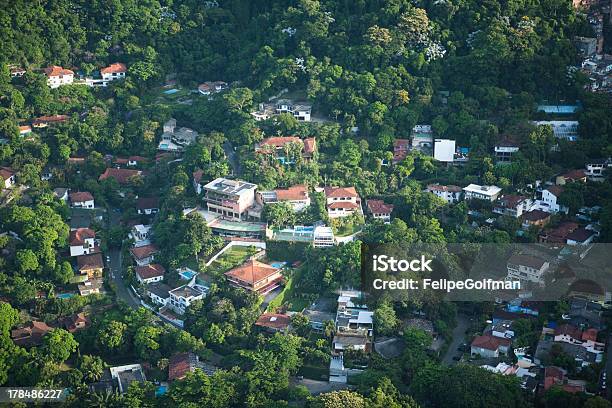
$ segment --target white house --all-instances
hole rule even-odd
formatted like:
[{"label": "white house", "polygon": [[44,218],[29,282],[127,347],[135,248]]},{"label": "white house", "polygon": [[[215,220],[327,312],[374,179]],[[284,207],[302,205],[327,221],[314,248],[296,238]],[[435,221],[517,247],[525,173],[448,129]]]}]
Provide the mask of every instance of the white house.
[{"label": "white house", "polygon": [[161,282],[157,282],[151,284],[146,287],[146,292],[148,293],[149,297],[154,304],[161,306],[166,306],[170,301],[170,293],[171,288],[167,285]]},{"label": "white house", "polygon": [[548,270],[550,265],[549,262],[537,257],[530,255],[514,254],[507,260],[507,279],[512,280],[518,280],[542,284],[544,283],[544,275]]},{"label": "white house", "polygon": [[208,96],[222,91],[228,88],[228,83],[221,81],[215,81],[211,82],[204,82],[198,86],[198,91],[200,94]]},{"label": "white house", "polygon": [[159,197],[142,197],[137,199],[136,207],[138,214],[145,215],[151,215],[155,214],[159,212]]},{"label": "white house", "polygon": [[224,217],[232,220],[239,221],[248,216],[248,211],[255,203],[255,192],[258,185],[239,180],[232,180],[224,178],[218,178],[202,187],[204,194],[204,201],[206,202],[208,211],[220,214]]},{"label": "white house", "polygon": [[503,163],[511,161],[513,155],[515,155],[520,149],[519,144],[509,139],[505,139],[497,143],[494,147],[494,152],[496,160]]},{"label": "white house", "polygon": [[318,248],[327,247],[331,247],[335,245],[335,239],[332,227],[322,226],[314,226],[313,241],[313,246]]},{"label": "white house", "polygon": [[271,191],[261,191],[257,193],[258,201],[265,205],[274,204],[280,202],[286,202],[290,204],[295,212],[300,212],[310,205],[311,202],[307,186],[303,185],[296,185],[286,188],[273,190]]},{"label": "white house", "polygon": [[148,284],[163,281],[165,273],[165,269],[162,265],[158,264],[147,264],[149,265],[139,266],[135,267],[135,272],[137,280],[142,284]]},{"label": "white house", "polygon": [[131,364],[122,366],[112,367],[109,369],[112,379],[116,381],[120,393],[124,393],[128,391],[129,385],[133,382],[137,382],[144,383],[146,379],[144,373],[142,366],[139,364]]},{"label": "white house", "polygon": [[96,234],[92,229],[86,228],[79,228],[70,231],[69,235],[70,255],[73,256],[77,256],[89,254],[93,253],[96,249],[95,244],[95,238]]},{"label": "white house", "polygon": [[455,144],[455,140],[445,139],[434,139],[434,150],[433,152],[435,160],[443,162],[453,162],[455,154],[456,149]]},{"label": "white house", "polygon": [[69,200],[72,207],[77,208],[94,209],[94,199],[91,193],[87,192],[75,192],[69,194]]},{"label": "white house", "polygon": [[74,80],[74,72],[68,69],[65,69],[60,66],[51,66],[44,69],[44,72],[47,77],[47,83],[49,87],[54,88],[64,85],[72,84]]},{"label": "white house", "polygon": [[150,238],[150,233],[152,226],[148,225],[139,224],[133,226],[131,230],[131,236],[135,242],[135,246],[142,246],[137,244],[143,242],[148,242]]},{"label": "white house", "polygon": [[158,251],[158,249],[154,244],[143,245],[145,246],[134,247],[129,250],[138,266],[144,266],[149,264],[154,261],[155,255]]},{"label": "white house", "polygon": [[496,200],[500,194],[502,190],[501,188],[493,185],[488,186],[486,185],[481,185],[471,184],[463,188],[464,195],[465,199],[478,199],[490,201],[492,202]]},{"label": "white house", "polygon": [[460,200],[462,193],[462,188],[458,186],[452,185],[445,185],[431,184],[427,186],[426,191],[430,192],[443,199],[448,203],[451,204],[458,202]]},{"label": "white house", "polygon": [[326,204],[329,217],[334,218],[346,217],[356,212],[358,213],[362,213],[361,206],[361,200],[354,187],[325,187],[324,191],[326,198]]},{"label": "white house", "polygon": [[6,167],[0,167],[0,180],[3,184],[2,185],[3,188],[9,188],[16,184],[16,175],[14,171],[10,168]]},{"label": "white house", "polygon": [[170,301],[168,305],[170,307],[176,312],[182,314],[185,312],[186,308],[190,306],[194,301],[202,299],[204,297],[204,293],[194,287],[188,285],[184,285],[170,291]]},{"label": "white house", "polygon": [[509,194],[508,195],[504,195],[497,200],[493,209],[493,212],[498,214],[511,216],[517,218],[521,217],[524,213],[530,210],[533,204],[533,200],[527,197],[519,195]]},{"label": "white house", "polygon": [[542,191],[542,199],[540,203],[539,203],[542,210],[553,213],[563,212],[567,213],[568,209],[567,207],[563,206],[559,203],[559,198],[564,189],[562,186],[555,185],[548,187]]},{"label": "white house", "polygon": [[123,63],[114,63],[106,67],[101,69],[100,71],[103,81],[111,81],[125,78],[127,71],[127,66]]},{"label": "white house", "polygon": [[311,121],[312,106],[308,104],[304,103],[294,103],[290,101],[286,100],[279,100],[276,105],[276,114],[287,113],[291,114],[299,121],[303,121],[307,122]]},{"label": "white house", "polygon": [[474,356],[478,355],[484,358],[498,358],[500,354],[505,355],[508,353],[511,345],[511,340],[504,338],[492,336],[487,334],[488,335],[477,336],[471,344],[471,355]]},{"label": "white house", "polygon": [[586,174],[589,179],[597,181],[603,180],[604,172],[606,170],[612,168],[612,158],[603,158],[601,159],[595,159],[587,162],[585,166],[586,170]]},{"label": "white house", "polygon": [[387,204],[382,200],[368,199],[370,200],[366,200],[366,206],[369,214],[375,219],[379,219],[386,223],[390,223],[391,217],[394,207],[395,206],[391,204]]}]

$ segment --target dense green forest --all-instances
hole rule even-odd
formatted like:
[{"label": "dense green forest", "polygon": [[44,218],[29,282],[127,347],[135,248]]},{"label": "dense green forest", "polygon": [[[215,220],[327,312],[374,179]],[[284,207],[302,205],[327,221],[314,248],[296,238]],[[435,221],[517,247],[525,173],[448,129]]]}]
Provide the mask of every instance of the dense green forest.
[{"label": "dense green forest", "polygon": [[[534,398],[523,393],[514,378],[498,376],[471,366],[443,366],[427,350],[433,340],[422,332],[405,331],[400,335],[408,348],[399,358],[387,361],[376,355],[353,389],[311,396],[306,388],[290,382],[303,366],[328,364],[332,334],[325,330],[320,339],[304,333],[264,336],[252,330],[263,300],[225,285],[214,286],[209,296],[186,311],[184,331],[156,323],[151,312],[112,305],[108,297],[41,298],[38,294],[68,283],[74,271],[65,259],[70,209],[51,195],[54,186],[92,192],[97,206],[121,210],[122,222],[135,218],[136,196],[161,197],[160,212],[153,226],[162,264],[173,270],[195,254],[210,255],[222,245],[200,218],[183,216],[182,210],[198,203],[192,182],[193,171],[202,170],[205,181],[227,175],[231,168],[223,148],[229,141],[240,159],[243,178],[268,190],[298,184],[355,186],[361,197],[380,197],[395,205],[393,222],[365,224],[361,238],[366,243],[460,242],[511,243],[520,227],[517,220],[500,216],[493,226],[470,228],[468,210],[491,211],[476,204],[450,206],[422,189],[428,182],[464,184],[475,182],[499,185],[510,193],[569,169],[582,168],[588,159],[612,156],[612,103],[609,96],[585,93],[583,77],[567,69],[580,62],[572,38],[591,34],[587,19],[566,0],[166,0],[0,0],[0,166],[9,166],[19,174],[19,183],[28,186],[27,195],[0,209],[0,232],[14,231],[22,240],[0,236],[0,250],[12,255],[0,259],[0,385],[65,386],[72,391],[67,407],[290,407],[532,407]],[[211,377],[199,372],[173,384],[163,397],[155,398],[153,384],[136,385],[123,395],[90,394],[87,384],[99,380],[108,361],[131,362],[136,358],[161,373],[173,353],[192,350],[204,360],[217,352],[221,369]],[[299,248],[285,256],[305,261],[294,287],[307,303],[344,286],[359,284],[359,242],[327,249]],[[415,152],[391,167],[393,140],[407,137],[417,123],[431,123],[435,133],[470,149],[470,161],[463,167],[439,167],[432,158]],[[12,343],[9,330],[29,316],[52,322],[92,305],[106,311],[95,317],[90,328],[75,334],[56,328],[40,346],[27,350]],[[533,127],[529,120],[539,119],[533,107],[542,100],[581,102],[579,142],[562,142],[552,151],[552,130]],[[268,135],[316,136],[318,160],[283,166],[253,153],[254,145]],[[379,333],[398,334],[400,315],[422,306],[444,336],[450,332],[457,311],[446,303],[408,301],[394,307],[385,301],[374,306]],[[49,89],[41,69],[54,63],[86,75],[118,60],[129,67],[127,78],[100,89],[78,85]],[[257,123],[249,112],[286,88],[311,101],[322,123],[304,124],[287,115]],[[153,164],[162,124],[172,116],[203,136],[186,150],[175,168],[162,160]],[[601,205],[602,242],[612,238],[612,186],[606,183],[569,186],[561,200],[574,210],[589,202]],[[275,227],[329,220],[335,229],[364,224],[359,216],[334,224],[327,217],[323,196],[313,192],[311,209],[296,215],[283,206],[265,210],[264,218]],[[144,155],[152,160],[144,175],[120,187],[114,179],[97,180],[107,166],[106,156]],[[200,82],[220,80],[230,83],[230,90],[215,98],[194,97],[191,104],[170,103],[159,94],[165,82],[193,90]],[[554,391],[535,403],[539,406],[608,407],[607,401]],[[496,142],[510,134],[521,143],[521,151],[510,165],[495,166],[491,151]],[[21,137],[18,127],[41,115],[68,114],[68,121]],[[108,229],[92,225],[107,246],[120,247],[127,228]],[[41,181],[42,169],[55,168],[52,182]],[[10,69],[18,66],[27,70],[23,77],[11,78]],[[521,240],[534,243],[537,235],[529,230]],[[82,166],[70,162],[69,158],[83,158]],[[486,304],[474,314],[490,312]]]}]

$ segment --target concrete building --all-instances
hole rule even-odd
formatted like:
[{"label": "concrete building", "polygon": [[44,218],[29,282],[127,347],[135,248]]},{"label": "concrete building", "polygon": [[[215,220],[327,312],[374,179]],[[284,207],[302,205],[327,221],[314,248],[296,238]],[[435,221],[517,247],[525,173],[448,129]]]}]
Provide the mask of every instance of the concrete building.
[{"label": "concrete building", "polygon": [[208,211],[220,214],[223,218],[238,221],[244,220],[248,218],[248,211],[255,203],[255,192],[258,185],[238,180],[231,180],[224,178],[218,178],[203,186],[204,200],[206,203]]}]

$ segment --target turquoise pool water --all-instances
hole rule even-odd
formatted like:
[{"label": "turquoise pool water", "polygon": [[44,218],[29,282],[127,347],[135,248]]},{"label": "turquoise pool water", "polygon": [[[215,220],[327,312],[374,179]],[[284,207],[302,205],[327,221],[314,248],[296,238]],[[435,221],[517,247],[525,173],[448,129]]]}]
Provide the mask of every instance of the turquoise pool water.
[{"label": "turquoise pool water", "polygon": [[286,262],[274,262],[269,265],[273,266],[275,268],[281,268],[285,266],[286,264]]},{"label": "turquoise pool water", "polygon": [[186,280],[191,280],[194,276],[198,275],[196,274],[198,273],[192,270],[186,270],[179,273],[179,274],[182,278]]},{"label": "turquoise pool water", "polygon": [[156,397],[164,395],[167,391],[168,386],[162,385],[156,389],[155,395],[158,396]]},{"label": "turquoise pool water", "polygon": [[163,93],[167,95],[169,95],[179,92],[179,90],[177,89],[170,89],[163,92]]},{"label": "turquoise pool water", "polygon": [[64,299],[68,299],[73,297],[76,295],[73,293],[62,293],[64,294],[59,294],[58,293],[57,298]]}]

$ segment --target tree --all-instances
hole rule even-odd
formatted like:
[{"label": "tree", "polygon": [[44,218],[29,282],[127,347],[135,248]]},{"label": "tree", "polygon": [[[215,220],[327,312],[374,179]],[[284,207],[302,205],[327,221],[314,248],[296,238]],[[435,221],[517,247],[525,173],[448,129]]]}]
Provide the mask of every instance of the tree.
[{"label": "tree", "polygon": [[96,356],[88,355],[83,355],[80,361],[80,369],[84,376],[84,378],[90,382],[94,382],[99,380],[102,376],[106,365],[100,357]]},{"label": "tree", "polygon": [[99,343],[106,351],[111,352],[120,348],[124,345],[127,328],[126,324],[120,321],[110,320],[103,323],[99,331],[98,340]]},{"label": "tree", "polygon": [[54,275],[54,279],[61,284],[65,284],[69,283],[72,278],[73,278],[74,274],[72,267],[68,261],[65,261],[60,264],[56,265]]},{"label": "tree", "polygon": [[38,259],[35,253],[30,249],[24,249],[26,250],[21,250],[17,252],[16,256],[16,260],[19,267],[20,273],[25,273],[29,271],[36,271],[39,267]]},{"label": "tree", "polygon": [[159,353],[158,351],[160,347],[159,340],[162,330],[161,328],[153,326],[143,326],[138,329],[134,337],[134,346],[137,353],[140,358],[152,361],[156,360]]},{"label": "tree", "polygon": [[306,336],[309,331],[311,327],[309,317],[301,313],[297,313],[291,316],[291,324],[297,334],[301,336]]},{"label": "tree", "polygon": [[296,222],[296,215],[291,204],[285,201],[283,201],[270,205],[265,205],[263,213],[263,217],[268,223],[272,228],[281,228],[294,225]]},{"label": "tree", "polygon": [[355,392],[346,390],[342,390],[321,394],[316,397],[311,397],[308,404],[308,408],[343,408],[347,407],[362,408],[366,408],[366,403],[363,396]]},{"label": "tree", "polygon": [[53,329],[43,337],[43,346],[48,356],[56,363],[61,363],[68,359],[72,352],[76,351],[78,344],[71,333],[63,329]]},{"label": "tree", "polygon": [[375,309],[374,314],[374,321],[377,333],[384,335],[390,335],[394,333],[396,329],[399,322],[396,316],[395,311],[392,305],[388,302],[384,302]]},{"label": "tree", "polygon": [[17,322],[19,318],[19,314],[18,310],[13,308],[9,303],[4,302],[0,302],[0,336],[8,336],[11,329]]}]

